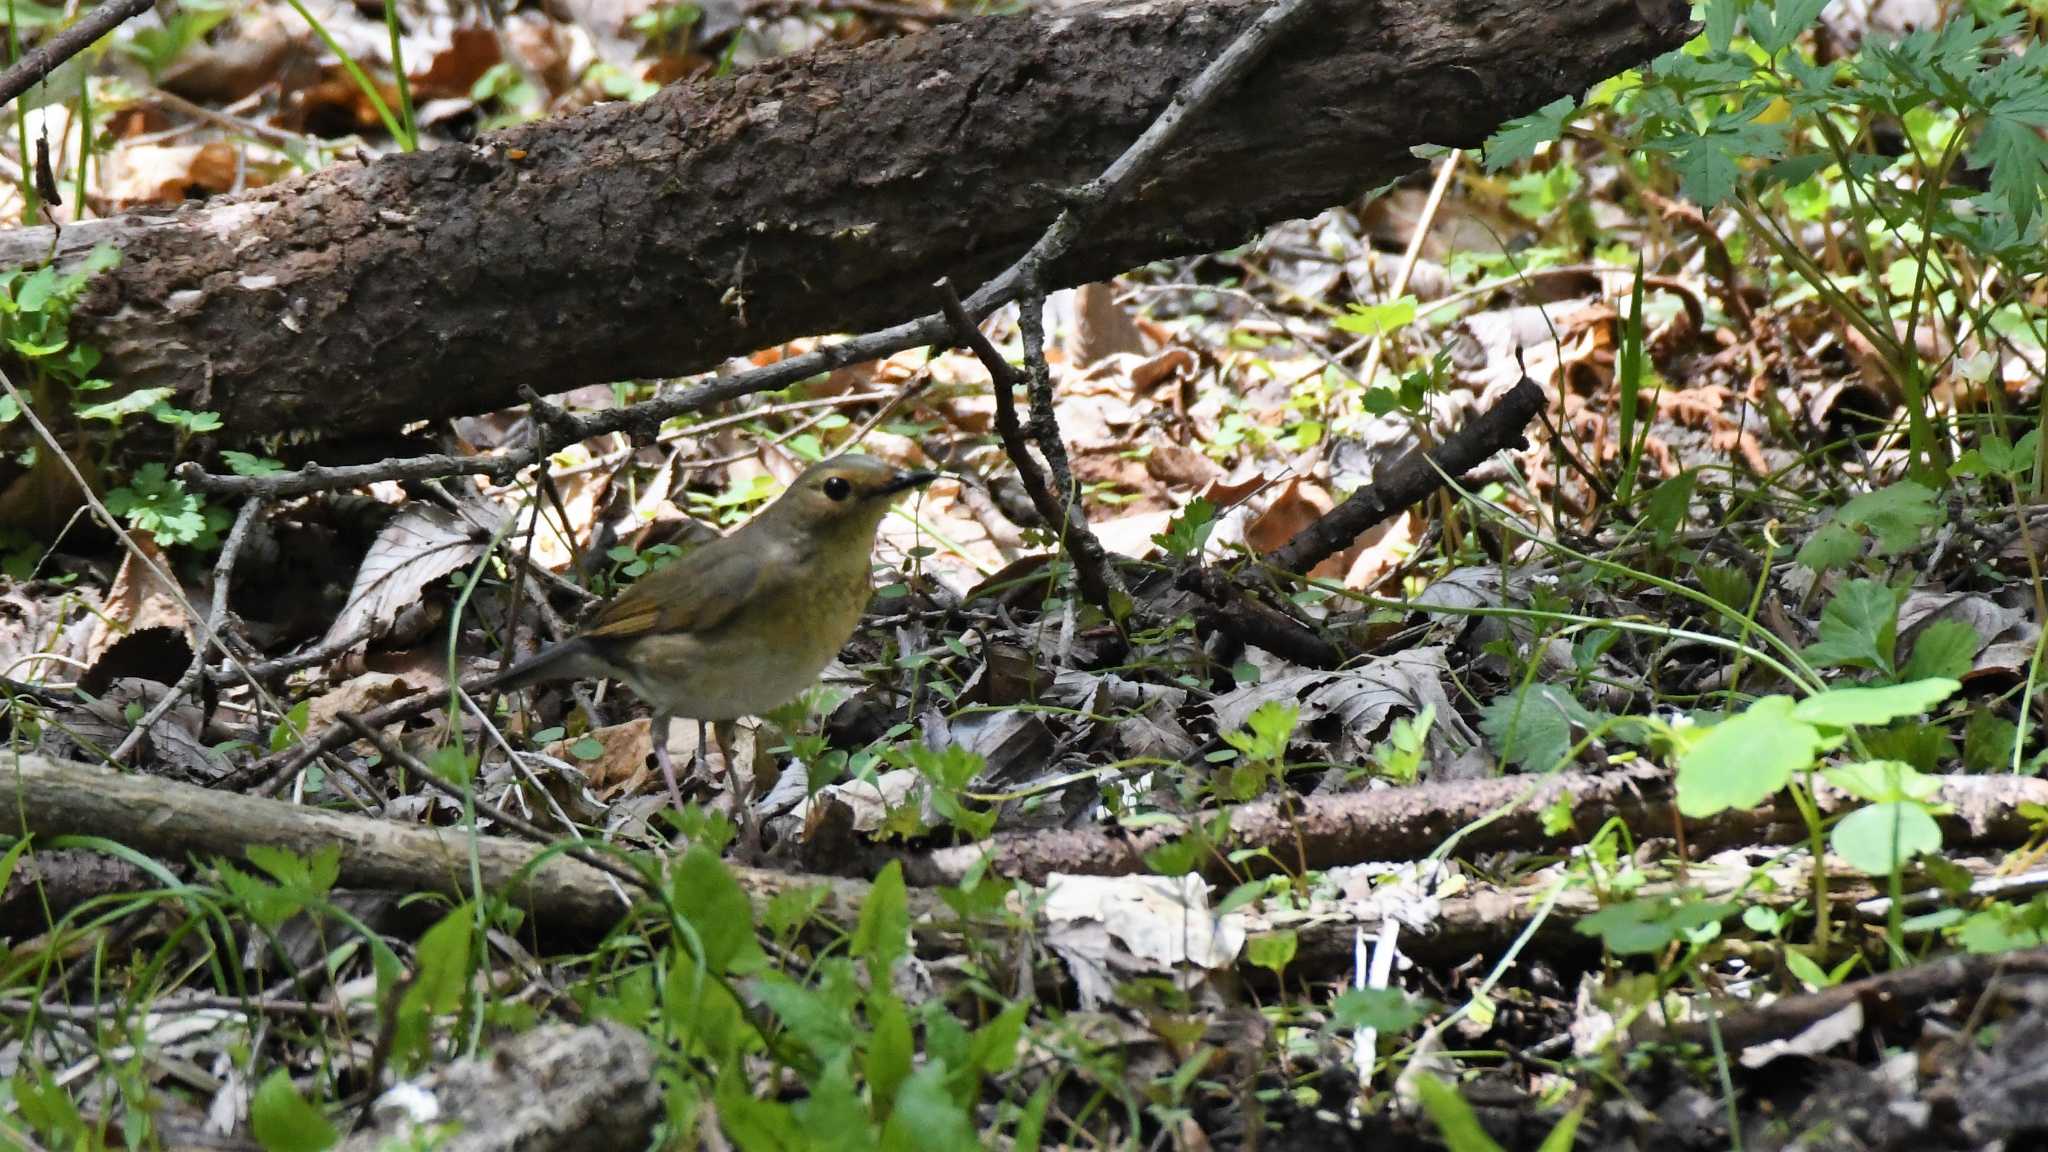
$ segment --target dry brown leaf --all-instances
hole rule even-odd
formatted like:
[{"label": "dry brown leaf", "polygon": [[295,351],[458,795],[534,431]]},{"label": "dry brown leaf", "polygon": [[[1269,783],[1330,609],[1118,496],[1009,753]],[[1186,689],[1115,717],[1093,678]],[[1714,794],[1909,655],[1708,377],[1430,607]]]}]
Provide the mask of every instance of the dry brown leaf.
[{"label": "dry brown leaf", "polygon": [[408,70],[415,100],[443,98],[467,98],[474,84],[501,59],[497,38],[487,26],[469,26],[453,29],[447,44],[432,56],[424,70],[418,71]]},{"label": "dry brown leaf", "polygon": [[403,509],[379,532],[358,572],[345,605],[326,635],[326,643],[357,635],[380,636],[429,584],[478,559],[503,520],[503,510],[476,500],[468,500],[460,514],[426,502],[414,502]]},{"label": "dry brown leaf", "polygon": [[[1285,481],[1264,510],[1252,519],[1245,529],[1246,543],[1259,555],[1270,554],[1332,509],[1333,502],[1330,496],[1319,484],[1295,476]],[[1344,552],[1323,561],[1308,574],[1315,578],[1335,580],[1342,577],[1349,562],[1349,548]]]},{"label": "dry brown leaf", "polygon": [[[551,571],[563,571],[573,564],[580,550],[588,546],[599,511],[610,488],[613,471],[600,468],[560,478],[556,481],[561,497],[559,508],[553,500],[546,502],[536,528],[533,550],[534,560]],[[568,535],[564,535],[562,512],[568,516]]]},{"label": "dry brown leaf", "polygon": [[[641,716],[624,723],[595,729],[581,737],[554,741],[543,748],[545,754],[576,765],[584,772],[591,790],[603,801],[610,802],[615,796],[637,792],[646,784],[651,774],[649,767],[653,750],[650,719]],[[578,751],[590,751],[584,741],[595,741],[599,747],[595,754],[586,758]],[[694,746],[694,724],[675,723],[670,730],[687,728]],[[687,752],[682,763],[689,762]]]},{"label": "dry brown leaf", "polygon": [[103,163],[104,194],[112,206],[121,210],[149,204],[177,203],[186,199],[235,190],[239,174],[243,187],[261,187],[269,183],[275,167],[268,161],[244,164],[235,146],[221,140],[198,145],[130,144],[108,153]]},{"label": "dry brown leaf", "polygon": [[1372,587],[1396,567],[1421,538],[1422,522],[1412,511],[1405,510],[1394,518],[1364,532],[1354,544],[1356,555],[1345,574],[1344,583],[1348,589],[1361,590]]},{"label": "dry brown leaf", "polygon": [[1364,764],[1391,719],[1398,715],[1413,716],[1432,706],[1436,715],[1426,741],[1428,771],[1440,778],[1465,778],[1488,772],[1491,762],[1477,735],[1463,722],[1442,685],[1451,673],[1445,648],[1423,646],[1342,671],[1307,671],[1275,677],[1217,696],[1210,704],[1220,732],[1242,728],[1253,711],[1267,702],[1291,703],[1299,709],[1295,740],[1322,744],[1315,757],[1350,764]]},{"label": "dry brown leaf", "polygon": [[361,714],[378,706],[416,694],[428,687],[426,683],[401,676],[382,672],[370,672],[353,677],[325,694],[311,699],[308,706],[306,732],[320,732],[332,725],[343,712]]},{"label": "dry brown leaf", "polygon": [[[87,647],[86,662],[92,665],[121,636],[151,628],[167,627],[187,634],[193,625],[180,603],[180,590],[171,588],[158,579],[151,568],[138,563],[135,552],[127,552],[102,605],[102,611]],[[174,569],[148,534],[136,534],[133,538],[137,551],[153,561],[156,569],[169,573]]]}]

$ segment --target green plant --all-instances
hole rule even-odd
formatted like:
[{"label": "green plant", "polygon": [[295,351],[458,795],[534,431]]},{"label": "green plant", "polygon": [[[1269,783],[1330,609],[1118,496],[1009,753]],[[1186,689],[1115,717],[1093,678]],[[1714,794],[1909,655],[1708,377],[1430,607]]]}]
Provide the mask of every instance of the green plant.
[{"label": "green plant", "polygon": [[[1602,86],[1586,104],[1613,112],[1612,134],[1603,140],[1646,185],[1669,184],[1703,207],[1725,206],[1745,225],[1740,240],[1762,246],[1781,273],[1853,331],[1904,397],[1914,479],[1935,488],[1947,482],[1948,448],[1935,429],[1934,385],[1944,374],[1961,376],[1956,351],[1971,341],[2018,340],[2038,349],[2043,343],[2041,317],[2023,306],[2026,288],[2048,269],[2042,238],[2048,182],[2048,78],[2041,53],[2008,51],[2027,14],[1968,4],[1929,28],[1890,40],[1872,39],[1854,57],[1821,63],[1799,43],[1825,0],[1708,0],[1702,37],[1642,70]],[[1575,109],[1562,100],[1506,126],[1487,144],[1487,167],[1497,170],[1572,132]],[[1845,243],[1811,254],[1794,241],[1801,223],[1842,225]],[[1916,335],[1927,326],[1946,330],[1948,351],[1926,356]]]},{"label": "green plant", "polygon": [[[102,245],[69,270],[60,272],[54,265],[0,271],[0,338],[24,367],[24,394],[43,411],[67,409],[81,424],[104,424],[108,434],[91,438],[102,458],[93,462],[96,472],[130,420],[145,417],[177,430],[175,450],[191,436],[218,430],[222,425],[217,413],[185,410],[171,403],[174,392],[167,388],[141,388],[101,401],[90,397],[113,389],[113,382],[96,374],[101,358],[97,348],[72,340],[69,330],[72,308],[93,277],[118,263],[118,252]],[[187,489],[161,462],[140,467],[126,483],[107,492],[108,509],[137,530],[151,532],[160,545],[189,544],[209,548],[227,521],[226,514]],[[23,417],[17,400],[9,395],[0,397],[0,428],[12,425]],[[20,452],[18,462],[33,467],[44,463],[45,445],[33,444]]]},{"label": "green plant", "polygon": [[156,25],[140,24],[133,27],[124,38],[116,41],[116,49],[141,63],[154,81],[188,49],[199,43],[216,27],[233,16],[239,6],[239,0],[182,0],[179,4],[160,14],[160,23]]}]

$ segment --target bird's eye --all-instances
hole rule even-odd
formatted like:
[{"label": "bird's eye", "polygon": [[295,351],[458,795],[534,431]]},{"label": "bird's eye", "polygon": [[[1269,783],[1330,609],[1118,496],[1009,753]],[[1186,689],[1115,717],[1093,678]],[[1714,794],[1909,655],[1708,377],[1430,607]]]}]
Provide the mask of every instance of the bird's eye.
[{"label": "bird's eye", "polygon": [[825,480],[822,486],[822,490],[827,497],[835,502],[845,500],[851,493],[852,489],[849,481],[842,477],[834,476]]}]

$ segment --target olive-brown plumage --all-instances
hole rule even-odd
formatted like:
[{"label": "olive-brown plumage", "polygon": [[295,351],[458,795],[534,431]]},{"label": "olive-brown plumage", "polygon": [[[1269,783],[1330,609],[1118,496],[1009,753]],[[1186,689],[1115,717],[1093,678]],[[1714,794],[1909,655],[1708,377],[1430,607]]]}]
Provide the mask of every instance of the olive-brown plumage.
[{"label": "olive-brown plumage", "polygon": [[621,680],[656,711],[655,749],[675,798],[680,796],[666,752],[667,720],[674,715],[702,721],[723,721],[773,710],[805,691],[850,638],[870,597],[871,554],[877,528],[896,495],[931,481],[934,473],[899,469],[870,457],[848,454],[809,467],[776,501],[730,535],[703,544],[670,565],[648,573],[599,608],[575,635],[503,670],[489,686],[510,689],[547,681],[602,676]]}]

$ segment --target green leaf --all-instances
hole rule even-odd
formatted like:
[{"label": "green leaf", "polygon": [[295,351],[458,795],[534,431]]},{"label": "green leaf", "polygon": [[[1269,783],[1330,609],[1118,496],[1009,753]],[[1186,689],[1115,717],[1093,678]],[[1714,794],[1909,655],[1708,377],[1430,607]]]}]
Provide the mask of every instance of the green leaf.
[{"label": "green leaf", "polygon": [[1890,673],[1896,641],[1897,596],[1888,585],[1873,579],[1857,579],[1843,586],[1823,611],[1819,627],[1820,640],[1805,651],[1806,658],[1821,666],[1858,666]]},{"label": "green leaf", "polygon": [[1835,982],[1828,972],[1801,950],[1787,947],[1782,954],[1786,966],[1793,976],[1809,989],[1818,990],[1832,986]]},{"label": "green leaf", "polygon": [[948,1070],[942,1061],[925,1063],[897,1091],[893,1109],[883,1130],[881,1146],[885,1152],[966,1152],[982,1147],[975,1137],[974,1126],[965,1108],[955,1101],[944,1085]]},{"label": "green leaf", "polygon": [[2048,903],[2038,896],[2021,907],[1997,902],[1968,917],[1957,933],[1957,943],[1972,953],[1988,953],[2038,947],[2048,943]]},{"label": "green leaf", "polygon": [[870,980],[878,987],[889,987],[896,964],[908,953],[910,921],[907,894],[900,862],[891,859],[876,877],[861,911],[851,946],[852,954],[866,961]]},{"label": "green leaf", "polygon": [[166,387],[140,389],[106,402],[76,407],[75,413],[82,420],[104,420],[117,423],[129,416],[145,412],[160,402],[175,394],[174,389]]},{"label": "green leaf", "polygon": [[1353,302],[1346,313],[1331,322],[1336,329],[1349,333],[1368,336],[1384,335],[1405,326],[1414,320],[1418,308],[1415,296],[1405,295],[1392,301],[1369,305]]},{"label": "green leaf", "polygon": [[21,857],[28,849],[33,837],[24,835],[18,838],[14,844],[0,859],[0,891],[6,891]]},{"label": "green leaf", "polygon": [[2012,769],[2019,733],[2017,725],[1987,709],[1973,709],[1965,728],[1963,754],[1964,768],[1976,772],[2007,771]]},{"label": "green leaf", "polygon": [[15,292],[14,297],[18,310],[24,313],[40,312],[56,296],[58,288],[58,276],[55,268],[45,265],[29,275]]},{"label": "green leaf", "polygon": [[1246,946],[1246,958],[1255,965],[1280,975],[1292,961],[1298,952],[1298,937],[1294,931],[1285,929],[1258,934],[1248,940]]},{"label": "green leaf", "polygon": [[1575,1145],[1576,1134],[1583,1120],[1588,1104],[1582,1100],[1559,1119],[1538,1147],[1536,1152],[1571,1152]]},{"label": "green leaf", "polygon": [[1786,786],[1794,773],[1810,767],[1823,742],[1818,729],[1794,717],[1794,703],[1789,697],[1778,695],[1760,698],[1745,711],[1710,728],[1690,742],[1678,758],[1677,787],[1678,809],[1686,817],[1703,818],[1725,810],[1758,806]]},{"label": "green leaf", "polygon": [[1697,469],[1688,469],[1677,476],[1659,483],[1649,491],[1642,523],[1652,531],[1659,552],[1668,549],[1678,530],[1686,521],[1692,495],[1696,489],[1699,473]]},{"label": "green leaf", "polygon": [[1861,556],[1863,549],[1862,538],[1846,525],[1831,519],[1809,537],[1796,556],[1796,562],[1817,573],[1846,567]]},{"label": "green leaf", "polygon": [[1909,681],[1936,678],[1959,680],[1973,670],[1975,657],[1984,643],[1973,626],[1963,620],[1939,619],[1927,624],[1915,635],[1908,658],[1900,673],[1900,679]]},{"label": "green leaf", "polygon": [[2042,91],[2038,77],[2031,78],[2032,91],[2017,90],[1994,103],[1970,154],[1972,168],[1990,167],[1990,196],[2007,210],[2022,230],[2028,229],[2040,211],[2044,193],[2048,193],[2048,142],[2042,139],[2041,130],[2048,127],[2048,91]]},{"label": "green leaf", "polygon": [[1891,802],[1871,805],[1854,811],[1837,823],[1830,837],[1830,849],[1852,866],[1870,875],[1888,875],[1917,855],[1938,853],[1941,847],[1942,835],[1936,820],[1919,803]]},{"label": "green leaf", "polygon": [[1692,139],[1673,155],[1673,167],[1680,179],[1682,190],[1686,197],[1703,207],[1712,207],[1727,199],[1734,189],[1741,173],[1737,158],[1721,136],[1700,136]]},{"label": "green leaf", "polygon": [[1330,1027],[1347,1032],[1368,1028],[1387,1035],[1399,1035],[1411,1029],[1423,1019],[1429,1008],[1428,1003],[1411,997],[1398,988],[1351,988],[1339,995],[1331,1006]]},{"label": "green leaf", "polygon": [[1529,771],[1549,771],[1560,763],[1576,741],[1575,730],[1584,731],[1600,725],[1602,717],[1579,704],[1564,688],[1555,685],[1535,684],[1520,692],[1495,698],[1482,712],[1480,727],[1499,755]]},{"label": "green leaf", "polygon": [[465,903],[453,909],[422,936],[416,950],[417,978],[405,998],[427,1013],[444,1014],[460,1009],[469,984],[472,968],[473,910]]},{"label": "green leaf", "polygon": [[915,1055],[915,1047],[908,1016],[900,1000],[886,992],[870,996],[868,1013],[872,1030],[867,1047],[865,1073],[878,1109],[877,1119],[886,1119],[893,1106],[898,1091],[911,1074]]},{"label": "green leaf", "polygon": [[1860,799],[1872,802],[1929,801],[1939,794],[1941,782],[1920,772],[1905,762],[1893,760],[1867,760],[1825,769],[1823,776],[1830,784]]},{"label": "green leaf", "polygon": [[1879,554],[1895,554],[1909,550],[1918,544],[1922,531],[1942,522],[1945,516],[1932,489],[1913,481],[1907,480],[1852,498],[1838,511],[1836,519],[1842,523],[1868,531],[1876,538]]},{"label": "green leaf", "polygon": [[1439,1136],[1451,1152],[1502,1152],[1501,1146],[1487,1135],[1475,1112],[1454,1087],[1433,1075],[1423,1074],[1414,1078],[1414,1084],[1424,1109],[1437,1127]]},{"label": "green leaf", "polygon": [[754,985],[754,991],[796,1039],[814,1054],[820,1062],[828,1064],[841,1059],[851,1051],[855,1038],[855,1018],[851,1008],[808,986],[796,983],[785,974],[771,969],[763,973]]},{"label": "green leaf", "polygon": [[722,974],[747,970],[761,954],[755,935],[751,905],[743,889],[722,862],[701,844],[693,844],[678,864],[670,891],[676,911],[693,926],[704,948],[704,962],[711,973]]},{"label": "green leaf", "polygon": [[1672,898],[1648,898],[1630,900],[1612,904],[1581,920],[1574,928],[1579,934],[1600,938],[1609,951],[1617,955],[1646,955],[1659,952],[1682,937],[1710,925],[1716,925],[1736,910],[1734,904]]},{"label": "green leaf", "polygon": [[1884,687],[1858,687],[1830,689],[1801,700],[1793,709],[1793,717],[1812,724],[1840,728],[1862,725],[1882,725],[1903,717],[1922,715],[1960,689],[1960,683],[1952,679],[1928,679]]},{"label": "green leaf", "polygon": [[340,1133],[324,1114],[298,1094],[287,1071],[281,1068],[272,1072],[259,1086],[250,1101],[250,1125],[252,1134],[267,1152],[322,1152],[338,1142]]},{"label": "green leaf", "polygon": [[1818,18],[1829,0],[1775,0],[1775,3],[1752,3],[1747,10],[1747,24],[1751,37],[1771,57],[1791,46],[1798,36]]},{"label": "green leaf", "polygon": [[1559,139],[1576,109],[1576,103],[1569,95],[1558,99],[1528,115],[1510,120],[1486,141],[1483,150],[1485,171],[1491,173],[1533,156],[1541,145]]}]

